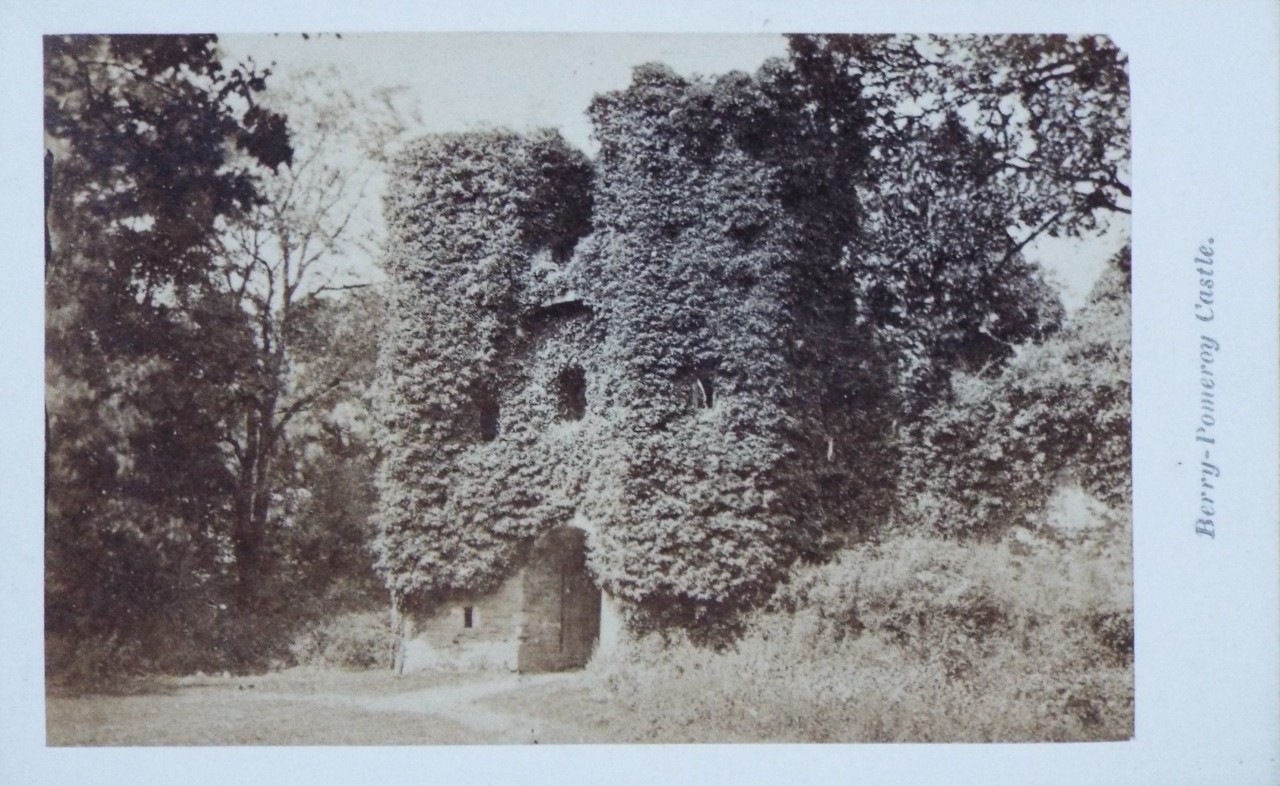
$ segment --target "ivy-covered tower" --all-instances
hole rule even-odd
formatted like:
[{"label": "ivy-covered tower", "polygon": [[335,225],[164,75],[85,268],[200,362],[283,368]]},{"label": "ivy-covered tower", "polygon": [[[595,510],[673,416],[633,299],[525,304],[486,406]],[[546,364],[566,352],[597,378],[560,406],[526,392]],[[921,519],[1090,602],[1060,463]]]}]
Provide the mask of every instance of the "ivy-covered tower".
[{"label": "ivy-covered tower", "polygon": [[528,559],[538,535],[570,525],[586,530],[588,568],[604,591],[623,602],[635,627],[684,626],[696,631],[724,630],[741,611],[762,601],[797,559],[818,557],[858,525],[864,488],[876,481],[876,471],[859,463],[860,443],[877,437],[874,410],[876,360],[856,330],[842,253],[858,218],[853,196],[840,187],[861,164],[849,129],[806,114],[785,69],[767,66],[758,74],[686,80],[659,66],[645,66],[626,90],[597,97],[590,110],[601,149],[594,162],[567,148],[553,132],[522,136],[493,132],[428,138],[401,157],[387,202],[391,324],[382,352],[380,565],[395,595],[412,606],[493,588]]}]

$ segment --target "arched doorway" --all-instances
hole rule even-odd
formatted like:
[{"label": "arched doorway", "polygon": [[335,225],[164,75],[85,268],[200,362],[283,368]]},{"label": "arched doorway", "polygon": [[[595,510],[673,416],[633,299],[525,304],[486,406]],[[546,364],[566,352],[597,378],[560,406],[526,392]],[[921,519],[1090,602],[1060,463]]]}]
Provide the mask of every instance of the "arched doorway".
[{"label": "arched doorway", "polygon": [[586,533],[581,529],[566,526],[555,529],[541,537],[534,545],[524,575],[523,623],[518,654],[518,670],[522,673],[554,672],[585,666],[592,654],[600,632],[601,596],[586,567]]}]

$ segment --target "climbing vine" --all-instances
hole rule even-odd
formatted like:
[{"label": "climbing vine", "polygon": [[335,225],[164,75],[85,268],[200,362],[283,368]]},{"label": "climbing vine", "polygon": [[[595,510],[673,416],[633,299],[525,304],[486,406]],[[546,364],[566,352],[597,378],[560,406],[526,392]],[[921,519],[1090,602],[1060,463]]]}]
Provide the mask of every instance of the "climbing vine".
[{"label": "climbing vine", "polygon": [[490,586],[510,564],[515,548],[542,523],[520,511],[538,507],[537,483],[521,481],[526,463],[514,462],[502,436],[498,393],[505,374],[504,354],[516,340],[520,272],[538,249],[560,252],[581,231],[589,204],[590,164],[549,131],[524,138],[504,131],[426,138],[405,152],[396,164],[385,210],[390,235],[383,263],[390,279],[388,299],[389,321],[379,361],[379,409],[382,461],[379,476],[377,562],[394,594],[409,599]]}]

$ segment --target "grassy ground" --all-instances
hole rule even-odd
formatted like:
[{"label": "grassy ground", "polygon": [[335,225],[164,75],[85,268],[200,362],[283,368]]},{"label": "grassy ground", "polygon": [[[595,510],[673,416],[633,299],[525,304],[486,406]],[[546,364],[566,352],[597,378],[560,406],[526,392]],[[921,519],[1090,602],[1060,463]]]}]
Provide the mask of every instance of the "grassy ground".
[{"label": "grassy ground", "polygon": [[391,696],[444,684],[449,675],[432,674],[398,677],[388,672],[350,672],[301,669],[257,677],[210,677],[155,680],[136,686],[126,695],[85,695],[51,694],[47,700],[47,742],[53,746],[154,745],[325,745],[460,744],[475,741],[473,730],[449,718],[421,712],[398,712],[360,707],[358,700]]}]

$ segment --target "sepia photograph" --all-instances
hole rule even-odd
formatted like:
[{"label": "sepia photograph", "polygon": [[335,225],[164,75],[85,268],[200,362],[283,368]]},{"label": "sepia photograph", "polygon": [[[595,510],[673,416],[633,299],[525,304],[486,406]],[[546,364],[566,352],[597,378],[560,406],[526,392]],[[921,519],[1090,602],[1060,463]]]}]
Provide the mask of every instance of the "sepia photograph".
[{"label": "sepia photograph", "polygon": [[[1019,34],[709,34],[501,33],[50,34],[43,37],[45,383],[44,650],[47,746],[111,746],[1035,742],[1129,741],[1135,735],[1130,78],[1127,50],[1103,32]],[[1208,338],[1200,357],[1211,375],[1222,345]],[[1196,262],[1213,278],[1215,245],[1208,239]],[[1206,459],[1201,476],[1211,489],[1222,469]]]}]

